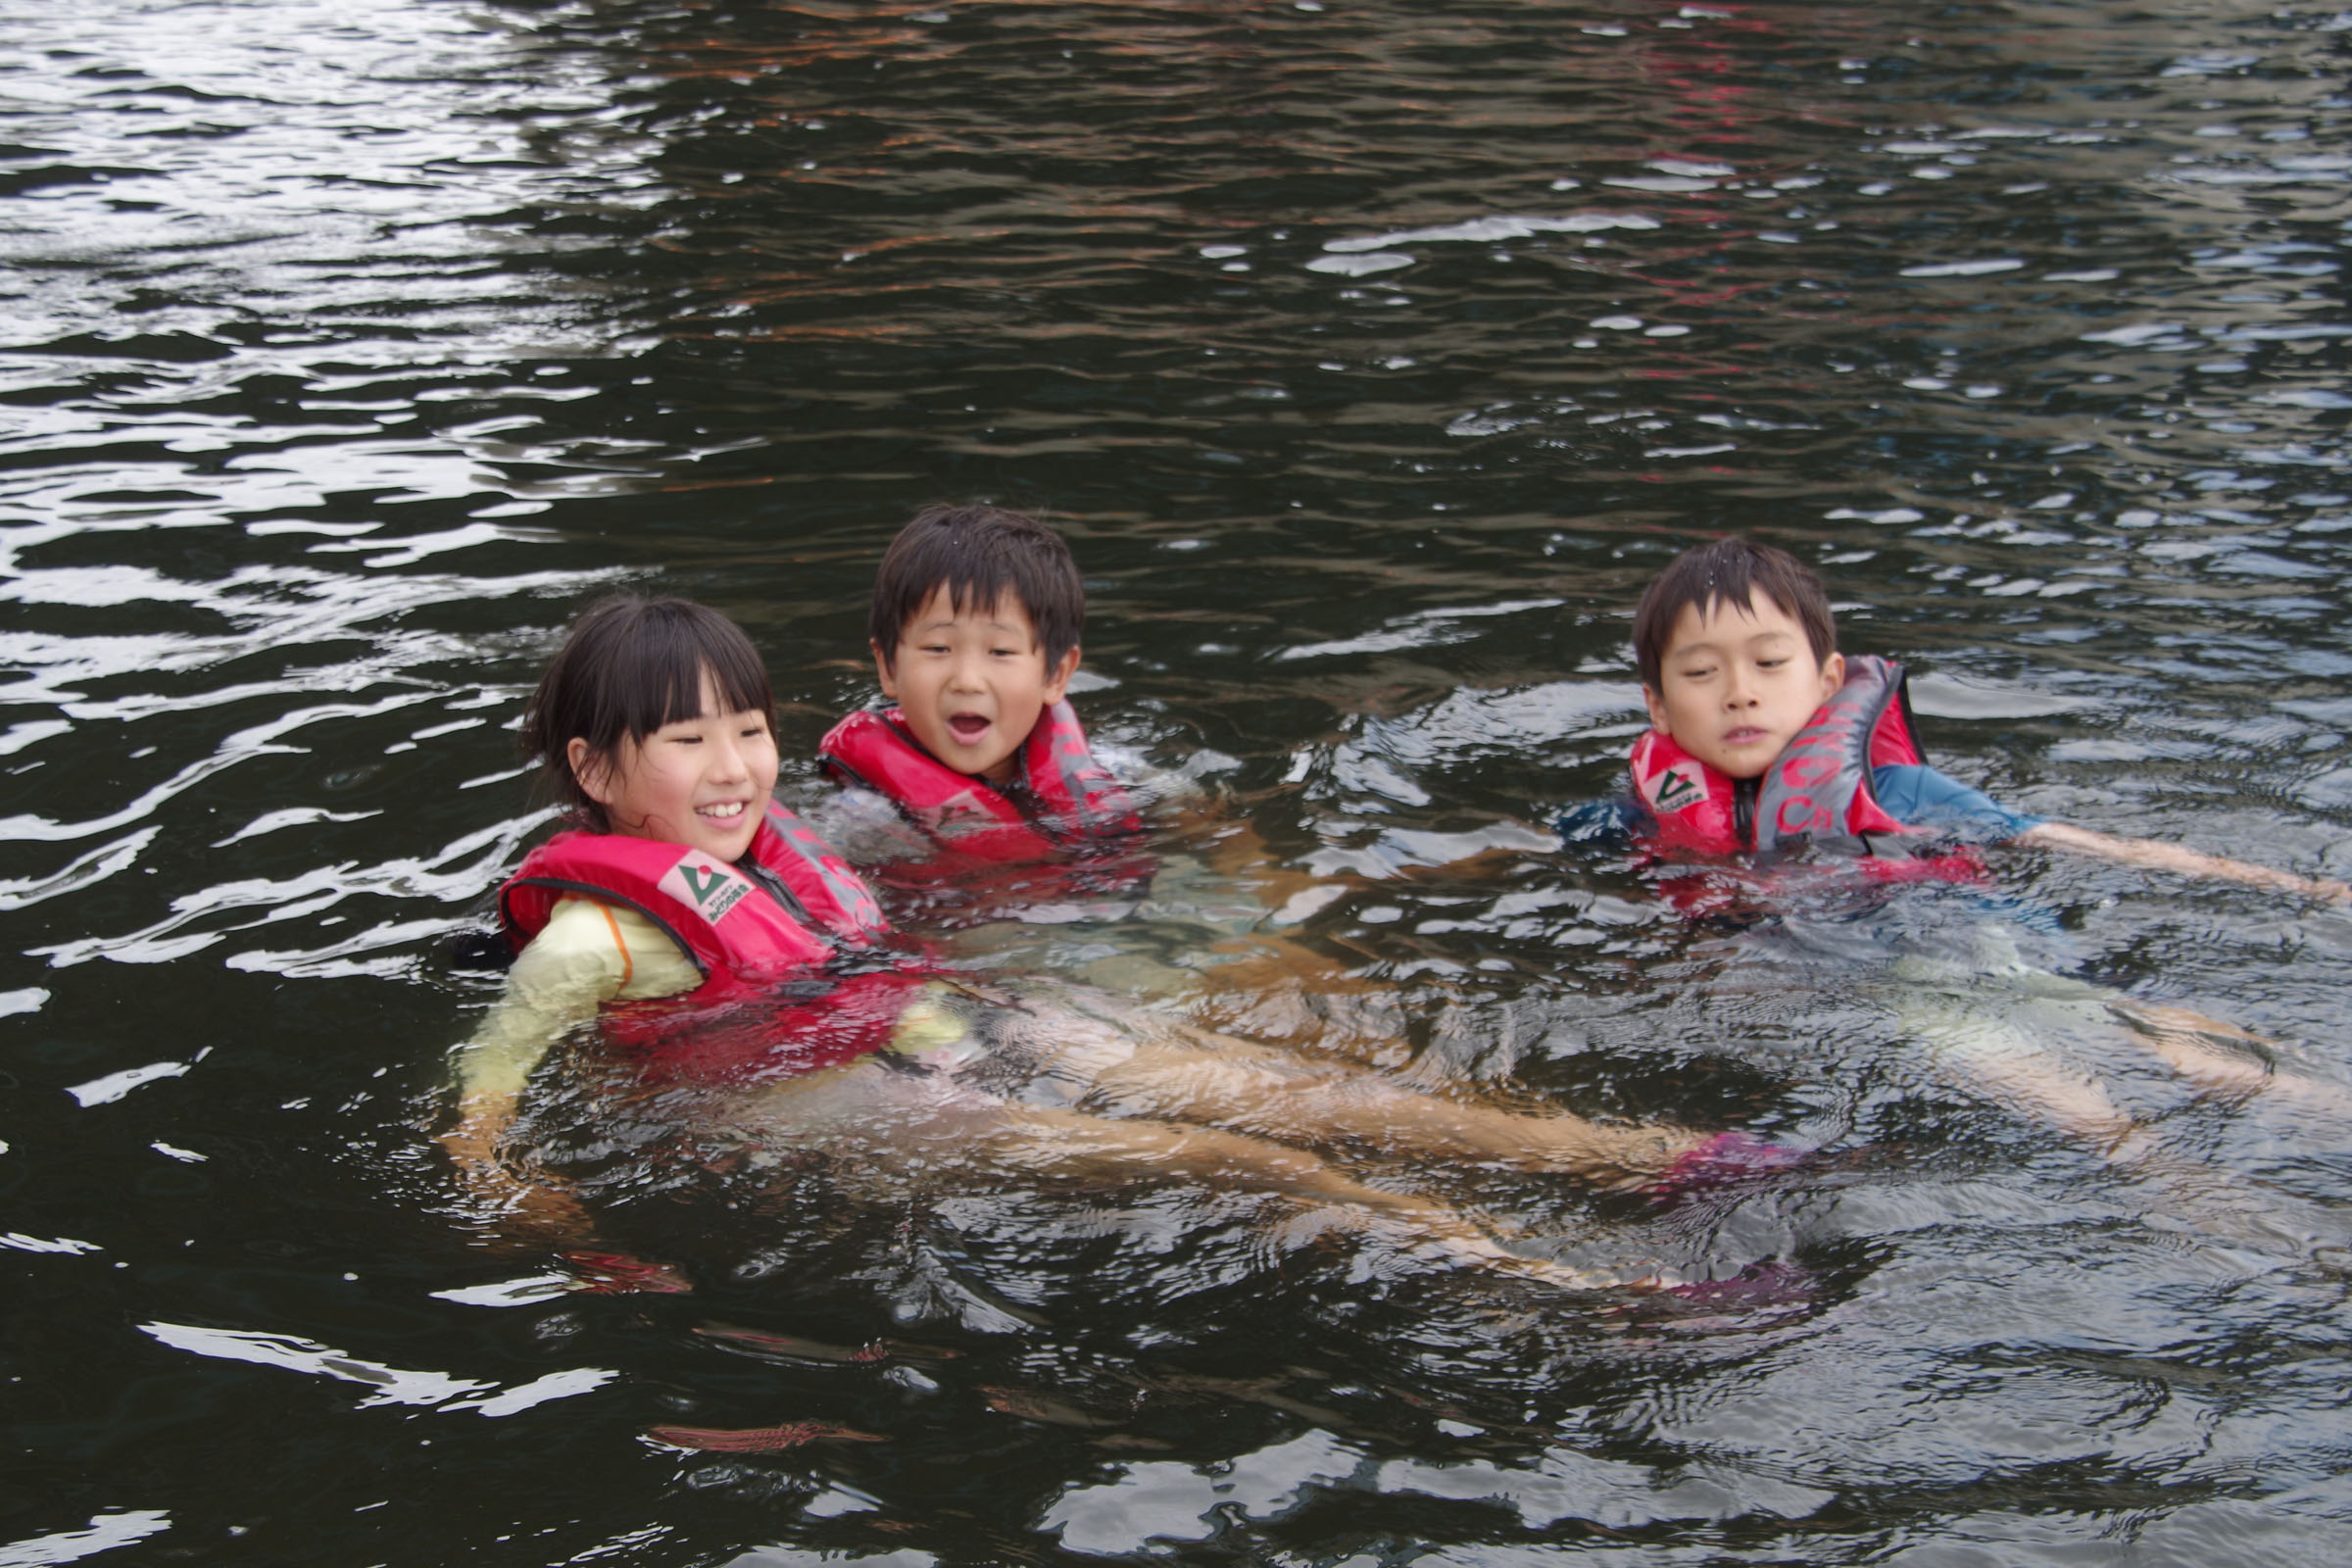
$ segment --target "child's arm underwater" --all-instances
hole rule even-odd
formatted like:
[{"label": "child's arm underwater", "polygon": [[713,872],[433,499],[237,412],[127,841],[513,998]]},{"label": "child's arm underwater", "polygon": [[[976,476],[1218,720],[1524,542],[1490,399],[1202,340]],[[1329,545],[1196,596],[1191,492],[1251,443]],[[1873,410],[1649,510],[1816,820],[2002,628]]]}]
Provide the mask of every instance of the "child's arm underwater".
[{"label": "child's arm underwater", "polygon": [[2292,895],[2325,899],[2338,903],[2352,903],[2352,885],[2336,879],[2307,877],[2270,867],[2209,855],[2163,841],[2115,837],[2065,824],[2045,821],[2025,829],[2012,842],[2059,848],[2147,869],[2171,871],[2188,875],[2224,879]]},{"label": "child's arm underwater", "polygon": [[2018,813],[1929,766],[1895,764],[1874,768],[1874,788],[1882,806],[1913,827],[1959,830],[1966,836],[2061,849],[2141,868],[2232,881],[2297,896],[2352,902],[2352,888],[2339,880],[2306,877],[2269,867],[2209,855],[2162,841],[2119,837]]},{"label": "child's arm underwater", "polygon": [[580,1241],[586,1231],[566,1194],[513,1172],[498,1157],[498,1145],[516,1113],[525,1083],[557,1040],[593,1019],[607,1002],[672,995],[699,985],[701,976],[684,955],[639,914],[584,899],[560,902],[546,928],[518,956],[507,978],[505,992],[456,1057],[458,1120],[440,1139],[469,1193],[494,1214],[524,1214],[564,1240]]},{"label": "child's arm underwater", "polygon": [[[2205,854],[2164,841],[2119,837],[2021,814],[1926,764],[1889,764],[1874,768],[1874,791],[1882,807],[1907,825],[1931,831],[1953,831],[1965,838],[2061,849],[2141,868],[2231,881],[2297,896],[2352,903],[2352,887],[2337,879],[2311,878],[2266,866]],[[1590,804],[1563,816],[1556,825],[1567,842],[1615,842],[1637,838],[1650,824],[1639,806],[1628,798]]]}]

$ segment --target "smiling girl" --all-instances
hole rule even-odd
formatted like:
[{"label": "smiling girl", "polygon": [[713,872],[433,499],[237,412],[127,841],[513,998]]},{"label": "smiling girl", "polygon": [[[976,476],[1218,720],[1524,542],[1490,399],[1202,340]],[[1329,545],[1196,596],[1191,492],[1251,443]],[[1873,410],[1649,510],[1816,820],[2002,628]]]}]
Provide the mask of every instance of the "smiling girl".
[{"label": "smiling girl", "polygon": [[570,811],[566,828],[528,856],[499,893],[500,925],[516,955],[502,996],[458,1059],[459,1122],[443,1139],[472,1192],[499,1209],[545,1206],[545,1190],[514,1181],[495,1157],[496,1143],[514,1116],[524,1083],[557,1038],[592,1020],[607,1004],[689,995],[717,1002],[752,996],[871,947],[888,929],[866,886],[799,819],[770,800],[778,769],[769,681],[760,657],[740,628],[719,613],[683,600],[616,597],[592,606],[576,621],[525,708],[520,741]]}]

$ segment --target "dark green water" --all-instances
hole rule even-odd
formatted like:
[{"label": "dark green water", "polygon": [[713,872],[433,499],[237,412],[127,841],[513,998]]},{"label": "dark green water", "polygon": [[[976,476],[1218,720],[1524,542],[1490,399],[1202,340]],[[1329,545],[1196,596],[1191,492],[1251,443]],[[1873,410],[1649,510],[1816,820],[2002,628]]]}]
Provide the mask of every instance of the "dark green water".
[{"label": "dark green water", "polygon": [[[2352,917],[2260,893],[1995,850],[1993,885],[1838,901],[1745,932],[1693,923],[1621,857],[1550,850],[1516,827],[1613,789],[1639,720],[1626,619],[1642,581],[1685,543],[1734,527],[1795,549],[1833,580],[1849,648],[1908,659],[1933,749],[1950,771],[2030,811],[2340,877],[2352,871],[2346,49],[2352,15],[2295,4],[1081,4],[26,3],[0,37],[0,1562],[967,1562],[2202,1564],[2328,1560],[2352,1528],[2346,1119],[2326,1102],[2198,1100],[2113,1029],[2027,1000],[2011,959],[2240,1023],[2305,1079],[2345,1092]],[[678,1266],[694,1292],[486,1300],[546,1268],[461,1215],[432,1132],[448,1054],[493,993],[441,953],[536,830],[506,726],[574,606],[615,584],[699,595],[746,622],[776,672],[794,798],[829,717],[866,699],[862,601],[878,550],[915,505],[947,497],[1033,508],[1067,531],[1094,595],[1084,710],[1113,751],[1200,778],[1206,815],[1166,832],[1195,914],[980,933],[1007,969],[1128,981],[1137,1004],[1287,1039],[1335,1023],[1394,1068],[1588,1113],[1676,1117],[1868,1152],[1838,1167],[1666,1211],[1539,1179],[1342,1152],[1381,1180],[1461,1200],[1573,1259],[1720,1274],[1778,1257],[1811,1284],[1779,1309],[1703,1315],[1412,1264],[1332,1239],[1279,1246],[1280,1204],[1163,1183],[860,1191],[810,1165],[768,1170],[593,1103],[551,1106],[612,1246]],[[2098,1076],[2162,1137],[2168,1164],[2124,1168],[1980,1088],[1965,1052],[2020,1038]],[[1298,982],[1204,1002],[1181,974],[1271,944],[1237,913],[1275,873],[1317,878],[1329,900],[1281,930],[1361,988],[1337,1004]],[[753,1455],[681,1451],[647,1431],[812,1421],[868,1434]],[[711,1327],[957,1351],[845,1362],[711,1335]],[[1499,842],[1479,872],[1426,868]]]}]

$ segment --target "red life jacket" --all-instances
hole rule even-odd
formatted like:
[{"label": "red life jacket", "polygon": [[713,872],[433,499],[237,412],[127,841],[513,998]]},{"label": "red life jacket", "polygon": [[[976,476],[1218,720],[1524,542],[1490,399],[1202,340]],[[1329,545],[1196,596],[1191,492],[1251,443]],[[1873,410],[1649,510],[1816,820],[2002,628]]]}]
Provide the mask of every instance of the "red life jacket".
[{"label": "red life jacket", "polygon": [[499,893],[500,924],[517,952],[544,929],[559,899],[575,896],[631,908],[654,923],[702,972],[705,984],[682,997],[620,1004],[611,1010],[607,1033],[621,1044],[657,1048],[649,1064],[662,1076],[704,1080],[805,1071],[853,1058],[888,1044],[901,1007],[924,979],[919,969],[890,965],[842,976],[826,968],[843,956],[871,952],[890,930],[869,888],[807,823],[772,801],[748,855],[733,864],[676,843],[585,831],[564,831],[531,852]]},{"label": "red life jacket", "polygon": [[1657,842],[1663,847],[1715,855],[1789,848],[1808,842],[1858,840],[1865,854],[1903,857],[1903,847],[1882,841],[1913,832],[1879,805],[1871,778],[1874,766],[1925,763],[1914,736],[1905,672],[1899,662],[1859,655],[1848,662],[1845,680],[1757,779],[1736,780],[1690,756],[1664,732],[1652,729],[1636,742],[1630,760],[1635,792],[1657,821]]},{"label": "red life jacket", "polygon": [[1048,858],[1068,847],[1138,831],[1141,821],[1126,791],[1094,760],[1072,706],[1065,699],[1047,709],[1018,753],[1018,784],[1021,804],[988,780],[951,768],[916,742],[900,710],[853,712],[819,742],[820,762],[835,774],[887,796],[944,844],[980,859],[1006,861]]},{"label": "red life jacket", "polygon": [[862,949],[890,930],[873,896],[857,874],[803,820],[772,801],[745,859],[732,863],[675,843],[588,831],[564,831],[531,852],[499,893],[500,922],[516,952],[543,930],[558,900],[573,895],[629,907],[652,921],[697,965],[709,987],[729,979],[760,987],[821,965],[842,948]]}]

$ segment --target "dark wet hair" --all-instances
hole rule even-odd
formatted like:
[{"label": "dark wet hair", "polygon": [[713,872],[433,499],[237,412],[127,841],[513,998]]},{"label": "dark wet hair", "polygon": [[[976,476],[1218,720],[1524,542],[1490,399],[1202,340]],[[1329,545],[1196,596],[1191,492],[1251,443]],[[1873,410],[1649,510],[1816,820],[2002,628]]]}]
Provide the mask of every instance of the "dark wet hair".
[{"label": "dark wet hair", "polygon": [[891,543],[879,567],[869,613],[869,636],[887,665],[894,668],[896,648],[904,628],[941,587],[946,586],[954,612],[991,609],[1009,595],[1032,619],[1049,670],[1081,642],[1085,616],[1085,591],[1069,548],[1057,534],[1028,514],[993,507],[933,505],[920,510]]},{"label": "dark wet hair", "polygon": [[668,723],[702,716],[702,681],[707,670],[727,711],[759,711],[773,725],[773,697],[763,662],[743,630],[723,614],[688,600],[622,595],[597,601],[575,619],[525,708],[519,736],[523,751],[541,765],[543,786],[597,831],[612,830],[604,808],[581,788],[566,754],[572,738],[583,738],[596,758],[613,759],[624,736],[638,744]]},{"label": "dark wet hair", "polygon": [[1702,619],[1718,602],[1751,613],[1759,592],[1803,627],[1816,662],[1826,662],[1836,651],[1836,631],[1826,592],[1815,573],[1784,550],[1729,536],[1687,551],[1673,561],[1646,588],[1634,617],[1634,645],[1642,681],[1651,692],[1662,691],[1662,662],[1676,622],[1685,607],[1694,608]]}]

